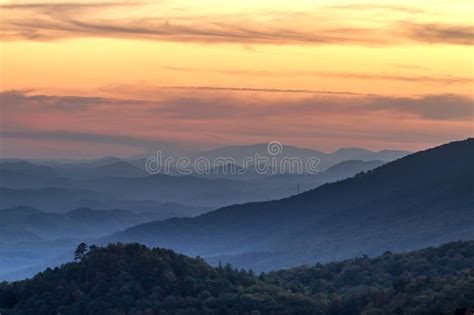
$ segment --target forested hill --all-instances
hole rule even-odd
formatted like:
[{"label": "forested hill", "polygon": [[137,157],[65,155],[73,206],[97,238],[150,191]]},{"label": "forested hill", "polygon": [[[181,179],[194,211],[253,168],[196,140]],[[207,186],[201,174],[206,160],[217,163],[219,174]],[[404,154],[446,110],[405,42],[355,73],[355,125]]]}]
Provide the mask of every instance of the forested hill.
[{"label": "forested hill", "polygon": [[229,266],[211,267],[199,258],[190,258],[165,249],[150,249],[138,244],[123,245],[119,244],[77,252],[77,261],[36,275],[33,279],[0,286],[0,314],[214,314],[433,314],[461,312],[464,307],[474,308],[474,241],[448,243],[438,248],[430,248],[419,251],[401,254],[386,253],[376,258],[365,257],[310,267],[302,267],[259,275],[255,275],[250,271],[238,271]]}]

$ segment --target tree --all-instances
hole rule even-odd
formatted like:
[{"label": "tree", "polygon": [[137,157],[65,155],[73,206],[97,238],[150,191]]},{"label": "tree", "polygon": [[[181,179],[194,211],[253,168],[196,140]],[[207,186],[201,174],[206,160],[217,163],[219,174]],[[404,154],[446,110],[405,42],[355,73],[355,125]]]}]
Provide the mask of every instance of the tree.
[{"label": "tree", "polygon": [[74,259],[75,261],[82,260],[85,256],[88,250],[88,245],[82,242],[77,247],[74,253]]},{"label": "tree", "polygon": [[8,288],[5,284],[3,288],[3,286],[1,282],[0,285],[0,308],[11,308],[17,303],[17,299],[15,295],[11,290],[11,288]]}]

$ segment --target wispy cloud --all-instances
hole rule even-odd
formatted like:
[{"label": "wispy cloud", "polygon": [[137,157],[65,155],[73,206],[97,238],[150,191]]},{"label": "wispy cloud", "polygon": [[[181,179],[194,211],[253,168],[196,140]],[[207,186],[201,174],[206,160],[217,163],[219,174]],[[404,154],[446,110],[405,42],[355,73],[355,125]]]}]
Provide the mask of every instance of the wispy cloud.
[{"label": "wispy cloud", "polygon": [[291,76],[328,77],[342,79],[351,79],[396,81],[415,82],[421,82],[437,84],[449,84],[472,83],[474,79],[469,77],[441,76],[426,76],[401,74],[367,73],[339,72],[303,71],[305,70],[293,71],[245,70],[231,69],[208,69],[192,68],[167,66],[162,68],[167,70],[187,72],[215,73],[219,74],[245,76],[272,76],[270,77],[279,76],[287,77]]},{"label": "wispy cloud", "polygon": [[374,94],[367,94],[344,91],[313,90],[303,89],[287,89],[265,88],[259,88],[237,87],[232,87],[210,86],[161,86],[157,88],[165,89],[186,90],[218,91],[237,92],[253,92],[276,93],[303,94],[318,94],[341,95],[362,95],[369,96]]},{"label": "wispy cloud", "polygon": [[109,105],[119,106],[133,103],[138,105],[144,102],[140,100],[115,99],[111,98],[95,97],[69,96],[58,96],[40,95],[36,94],[30,95],[33,91],[26,90],[24,91],[17,91],[13,90],[0,92],[0,109],[5,112],[10,110],[17,111],[25,110],[30,111],[38,111],[43,112],[60,110],[66,112],[72,112],[83,111],[88,109],[101,107]]},{"label": "wispy cloud", "polygon": [[462,45],[473,45],[474,41],[474,27],[472,24],[468,25],[454,25],[439,23],[430,23],[422,24],[409,22],[411,23],[401,23],[402,30],[405,32],[407,37],[419,42],[436,43],[446,43]]},{"label": "wispy cloud", "polygon": [[[156,3],[137,2],[72,3],[64,2],[56,3],[31,3],[5,4],[0,6],[4,19],[0,37],[4,40],[28,39],[33,40],[51,40],[81,37],[131,38],[164,41],[210,43],[271,44],[296,44],[307,45],[330,44],[355,45],[391,45],[412,42],[472,45],[473,33],[471,25],[438,23],[401,22],[393,19],[379,20],[369,25],[349,22],[343,15],[332,15],[336,11],[351,9],[358,11],[378,9],[400,11],[409,14],[426,14],[423,10],[414,7],[397,5],[377,5],[367,4],[325,7],[299,12],[279,12],[275,10],[250,14],[246,12],[237,12],[233,14],[215,14],[201,15],[185,10],[160,10]],[[131,6],[140,8],[147,14],[134,15],[126,14]],[[114,9],[114,14],[109,14],[110,9]],[[151,12],[161,12],[154,16]]]},{"label": "wispy cloud", "polygon": [[7,22],[2,33],[3,40],[23,39],[46,40],[80,37],[97,37],[128,38],[178,42],[223,43],[285,44],[329,44],[333,43],[346,44],[360,44],[375,45],[388,44],[379,30],[359,29],[323,29],[313,32],[288,28],[254,24],[250,26],[240,26],[248,24],[241,20],[231,24],[218,21],[210,21],[206,22],[189,20],[184,22],[182,18],[165,20],[150,18],[145,18],[133,20],[99,20],[89,21],[70,18],[43,19],[39,18],[27,20],[15,20]]},{"label": "wispy cloud", "polygon": [[425,9],[414,6],[402,5],[391,4],[371,3],[359,3],[357,4],[352,4],[338,5],[328,6],[327,9],[345,10],[358,11],[362,10],[363,11],[372,10],[395,11],[400,11],[406,13],[418,14],[421,13],[428,13]]},{"label": "wispy cloud", "polygon": [[38,10],[40,9],[46,12],[50,12],[60,10],[73,9],[77,12],[78,9],[91,10],[98,8],[111,7],[125,6],[129,6],[138,5],[138,2],[109,2],[103,1],[105,2],[38,2],[22,3],[18,2],[16,3],[12,3],[0,4],[0,9],[9,9]]}]

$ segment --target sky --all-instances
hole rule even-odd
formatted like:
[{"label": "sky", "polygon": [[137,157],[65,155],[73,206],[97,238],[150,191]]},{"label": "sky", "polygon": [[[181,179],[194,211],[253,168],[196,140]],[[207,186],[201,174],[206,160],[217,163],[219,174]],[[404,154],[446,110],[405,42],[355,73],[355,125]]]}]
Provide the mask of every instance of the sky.
[{"label": "sky", "polygon": [[202,150],[216,147],[279,141],[285,144],[328,151],[343,147],[362,147],[373,150],[392,149],[417,150],[473,136],[474,81],[473,66],[474,26],[472,20],[474,2],[470,0],[396,1],[314,1],[297,0],[250,1],[244,0],[202,1],[122,1],[0,0],[0,156],[5,157],[70,158],[98,157],[107,155],[128,156],[161,150]]}]

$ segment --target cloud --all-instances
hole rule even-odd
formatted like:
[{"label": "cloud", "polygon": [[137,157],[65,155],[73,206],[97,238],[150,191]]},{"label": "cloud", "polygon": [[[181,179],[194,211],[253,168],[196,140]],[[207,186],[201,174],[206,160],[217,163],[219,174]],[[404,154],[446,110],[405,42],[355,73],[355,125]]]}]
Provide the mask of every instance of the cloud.
[{"label": "cloud", "polygon": [[445,43],[461,45],[473,45],[474,41],[474,27],[472,24],[468,25],[452,25],[440,23],[428,23],[424,24],[408,23],[402,23],[402,29],[406,32],[406,36],[414,41],[432,43]]},{"label": "cloud", "polygon": [[453,84],[472,83],[474,79],[469,77],[441,76],[431,76],[409,75],[394,74],[372,73],[331,72],[309,71],[277,71],[255,70],[210,69],[204,69],[166,66],[161,68],[168,70],[187,72],[215,73],[228,75],[249,76],[271,76],[269,77],[281,76],[285,77],[292,76],[329,77],[341,79],[351,79],[374,80],[378,81],[382,80],[391,81],[422,82],[436,84]]},{"label": "cloud", "polygon": [[364,95],[368,96],[373,94],[367,94],[344,91],[315,90],[301,89],[287,89],[265,88],[258,88],[236,87],[231,87],[209,86],[161,86],[157,88],[165,89],[186,90],[216,91],[239,92],[253,92],[276,93],[303,94],[319,94],[342,95]]},{"label": "cloud", "polygon": [[72,9],[76,11],[81,9],[86,10],[92,10],[98,8],[106,8],[111,7],[126,6],[137,5],[137,3],[129,2],[65,2],[38,2],[34,3],[12,3],[0,4],[0,9],[9,10],[17,9],[28,10],[41,10],[47,12]]},{"label": "cloud", "polygon": [[[0,136],[1,141],[6,145],[6,140],[26,140],[38,144],[38,148],[42,148],[41,143],[50,143],[73,144],[80,148],[92,149],[92,152],[96,151],[95,155],[102,155],[99,151],[101,146],[106,146],[109,150],[115,146],[134,148],[139,151],[128,151],[141,153],[148,151],[153,152],[158,149],[167,154],[179,154],[194,147],[192,143],[182,141],[178,143],[160,139],[155,136],[151,138],[93,132],[85,132],[65,130],[44,130],[24,128],[13,128],[1,131]],[[61,151],[61,145],[55,145],[54,149]],[[0,155],[8,154],[3,150],[0,146]],[[84,150],[80,150],[72,157],[77,157],[77,154],[82,154]],[[50,153],[47,152],[42,154],[51,157]],[[104,156],[108,152],[102,152]],[[36,151],[32,155],[36,155]]]},{"label": "cloud", "polygon": [[22,91],[17,91],[13,90],[0,92],[0,109],[5,112],[10,110],[17,111],[22,110],[46,112],[49,111],[57,111],[72,112],[83,111],[92,108],[96,108],[109,105],[119,106],[133,103],[138,105],[144,102],[140,100],[115,99],[111,98],[95,97],[69,96],[30,95],[33,91],[26,90]]},{"label": "cloud", "polygon": [[437,120],[472,121],[474,118],[474,101],[470,98],[458,95],[448,94],[440,95],[429,95],[417,98],[376,98],[374,102],[365,106],[367,109],[374,110],[389,110],[394,112],[398,112],[414,114],[421,118],[433,120]]},{"label": "cloud", "polygon": [[[366,20],[367,16],[363,14],[364,10],[373,9],[395,10],[411,14],[426,14],[421,10],[415,7],[391,5],[372,5],[368,4],[315,8],[292,12],[273,10],[249,12],[236,12],[224,14],[213,13],[199,14],[189,10],[174,8],[168,4],[140,2],[70,3],[59,2],[54,3],[6,4],[0,6],[0,10],[4,19],[0,35],[3,40],[39,40],[43,41],[82,37],[123,38],[142,39],[161,41],[207,43],[272,44],[288,44],[311,45],[330,44],[353,45],[394,45],[412,42],[472,45],[472,27],[468,25],[457,25],[437,23],[402,23],[392,18],[380,19],[374,14],[370,24],[357,22]],[[355,10],[352,20],[348,20],[345,14],[337,13],[343,9]],[[135,10],[129,10],[131,6],[139,8],[142,13],[138,15]],[[157,16],[151,12],[160,12]]]},{"label": "cloud", "polygon": [[183,18],[164,20],[157,18],[150,18],[110,20],[101,19],[92,21],[80,20],[68,17],[57,19],[53,18],[47,19],[29,19],[15,20],[7,22],[1,34],[4,40],[24,39],[37,40],[50,40],[79,37],[98,37],[121,38],[143,39],[161,41],[211,43],[280,44],[361,44],[374,45],[387,44],[378,30],[362,29],[322,29],[316,32],[256,24],[247,26],[241,26],[248,24],[243,21],[237,21],[231,24],[217,21],[187,21]]},{"label": "cloud", "polygon": [[401,12],[414,14],[427,13],[425,9],[418,8],[418,7],[402,5],[385,4],[363,3],[358,4],[352,4],[340,5],[328,6],[327,9],[343,10],[362,11],[373,10],[396,11],[401,11]]},{"label": "cloud", "polygon": [[33,140],[52,140],[74,142],[97,143],[106,143],[126,145],[137,146],[141,147],[145,145],[156,145],[161,142],[154,140],[149,140],[123,135],[116,135],[82,132],[74,132],[65,130],[53,131],[27,130],[5,130],[1,132],[1,136],[5,138],[25,138]]},{"label": "cloud", "polygon": [[361,73],[348,73],[322,72],[317,75],[325,77],[344,78],[351,79],[374,80],[395,81],[416,82],[420,82],[440,84],[449,84],[468,83],[472,83],[474,80],[473,78],[466,77],[444,76],[429,76],[409,75],[389,74]]},{"label": "cloud", "polygon": [[390,97],[375,95],[359,95],[275,92],[271,89],[252,90],[243,88],[230,90],[208,87],[204,89],[173,88],[169,89],[156,87],[141,98],[132,98],[40,95],[32,91],[8,91],[0,93],[0,142],[15,152],[26,152],[29,145],[42,152],[51,147],[75,150],[80,153],[82,148],[94,148],[100,152],[101,148],[122,147],[153,149],[180,150],[191,145],[227,144],[264,142],[276,138],[298,145],[313,145],[324,142],[329,147],[358,142],[377,143],[377,147],[383,148],[387,142],[400,144],[409,141],[424,143],[469,136],[472,131],[472,124],[474,103],[472,98],[459,95],[445,94],[414,97]]},{"label": "cloud", "polygon": [[[388,111],[395,115],[409,114],[420,119],[460,121],[473,120],[474,99],[465,96],[450,94],[428,95],[416,97],[392,97],[373,95],[363,95],[328,92],[327,94],[311,93],[311,91],[266,89],[210,87],[180,87],[164,88],[156,87],[150,99],[131,99],[96,97],[60,96],[36,95],[32,92],[8,91],[0,93],[0,109],[3,114],[16,113],[58,113],[73,114],[79,112],[88,113],[93,117],[103,115],[103,119],[117,111],[125,111],[142,115],[159,114],[160,119],[172,120],[177,119],[210,121],[258,117],[272,117],[282,119],[289,116],[340,114],[367,114]],[[186,91],[191,89],[195,91],[190,95]],[[279,97],[273,93],[283,93]],[[252,92],[251,96],[244,93]]]}]

